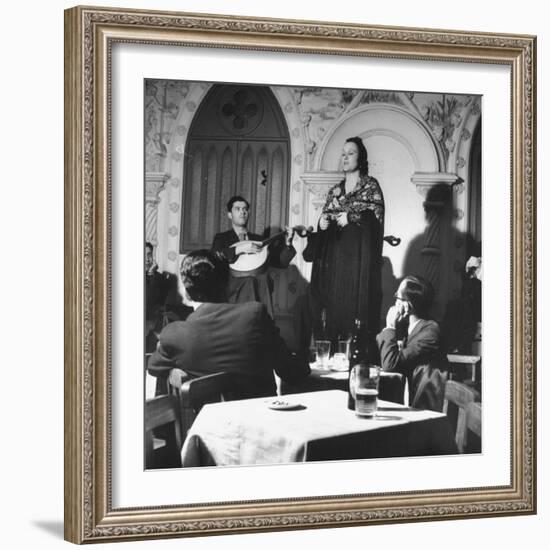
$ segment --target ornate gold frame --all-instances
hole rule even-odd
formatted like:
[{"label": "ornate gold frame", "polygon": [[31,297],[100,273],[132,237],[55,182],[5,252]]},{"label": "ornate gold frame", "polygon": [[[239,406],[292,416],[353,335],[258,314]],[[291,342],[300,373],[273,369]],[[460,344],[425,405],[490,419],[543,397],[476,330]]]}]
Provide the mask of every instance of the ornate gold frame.
[{"label": "ornate gold frame", "polygon": [[[312,22],[99,8],[76,7],[65,12],[65,538],[76,543],[182,536],[237,533],[381,523],[536,513],[535,373],[536,303],[535,89],[536,37],[526,36]],[[510,486],[447,491],[251,502],[243,503],[113,510],[110,497],[110,251],[109,94],[111,45],[116,41],[265,50],[490,63],[509,65],[512,73],[512,377],[512,417],[511,482]]]}]

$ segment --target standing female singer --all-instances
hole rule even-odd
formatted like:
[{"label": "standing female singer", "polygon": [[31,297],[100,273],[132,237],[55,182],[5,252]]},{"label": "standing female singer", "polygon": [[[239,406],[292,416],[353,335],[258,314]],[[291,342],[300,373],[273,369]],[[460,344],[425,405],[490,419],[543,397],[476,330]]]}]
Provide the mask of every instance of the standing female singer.
[{"label": "standing female singer", "polygon": [[342,166],[345,178],[330,189],[318,223],[317,232],[308,237],[308,243],[303,253],[304,260],[313,263],[311,283],[312,298],[319,303],[311,311],[326,310],[326,329],[329,339],[334,341],[341,335],[347,335],[352,331],[355,317],[362,319],[368,331],[378,333],[380,318],[381,296],[381,265],[384,225],[384,197],[376,179],[368,175],[367,151],[360,137],[353,137],[346,140],[342,153]]}]

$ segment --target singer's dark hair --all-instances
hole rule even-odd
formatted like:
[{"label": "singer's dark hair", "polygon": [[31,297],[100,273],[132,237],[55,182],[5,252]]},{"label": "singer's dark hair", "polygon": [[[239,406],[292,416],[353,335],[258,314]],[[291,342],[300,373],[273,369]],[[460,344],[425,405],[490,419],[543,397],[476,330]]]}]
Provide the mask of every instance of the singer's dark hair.
[{"label": "singer's dark hair", "polygon": [[193,301],[200,302],[209,302],[213,303],[225,301],[225,292],[229,274],[229,264],[227,260],[221,253],[204,249],[191,252],[181,261],[180,272],[181,281],[189,296]]},{"label": "singer's dark hair", "polygon": [[368,155],[367,150],[361,138],[356,136],[346,139],[346,143],[353,143],[357,146],[358,150],[358,167],[360,175],[364,176],[368,175]]}]

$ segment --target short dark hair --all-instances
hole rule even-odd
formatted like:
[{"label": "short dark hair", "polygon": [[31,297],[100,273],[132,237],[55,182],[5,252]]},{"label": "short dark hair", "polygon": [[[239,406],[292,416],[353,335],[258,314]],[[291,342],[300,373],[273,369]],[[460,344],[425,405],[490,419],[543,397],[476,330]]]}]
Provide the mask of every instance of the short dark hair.
[{"label": "short dark hair", "polygon": [[191,252],[184,257],[181,263],[180,270],[181,281],[190,298],[194,301],[199,302],[221,302],[225,301],[225,292],[229,274],[229,265],[225,257],[220,253],[204,249]]},{"label": "short dark hair", "polygon": [[358,151],[358,167],[360,175],[364,176],[368,175],[368,155],[367,150],[361,138],[356,136],[357,137],[351,137],[346,140],[346,143],[353,143],[357,145]]},{"label": "short dark hair", "polygon": [[411,304],[414,313],[420,317],[424,317],[428,315],[430,309],[433,303],[435,294],[432,284],[423,277],[415,275],[409,275],[404,278],[405,285],[403,289],[403,299],[407,301]]},{"label": "short dark hair", "polygon": [[231,212],[232,209],[235,202],[245,202],[249,210],[250,208],[250,203],[243,197],[239,195],[234,195],[236,196],[231,197],[228,202],[227,205],[227,212]]},{"label": "short dark hair", "polygon": [[145,248],[147,248],[151,250],[152,253],[154,249],[152,244],[149,242],[145,242]]}]

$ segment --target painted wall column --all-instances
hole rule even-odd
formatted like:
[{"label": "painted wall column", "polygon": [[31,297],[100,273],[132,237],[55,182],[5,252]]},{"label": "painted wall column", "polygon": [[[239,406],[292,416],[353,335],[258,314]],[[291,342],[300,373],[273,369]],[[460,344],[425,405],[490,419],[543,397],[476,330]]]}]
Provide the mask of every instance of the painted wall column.
[{"label": "painted wall column", "polygon": [[146,173],[145,182],[146,182],[145,205],[145,233],[146,241],[150,242],[155,248],[158,244],[158,207],[160,200],[160,193],[165,188],[169,175],[161,172],[159,173]]},{"label": "painted wall column", "polygon": [[[310,172],[304,172],[300,177],[304,184],[303,189],[302,203],[303,207],[303,219],[302,223],[306,226],[311,226],[316,230],[321,211],[325,203],[328,190],[342,180],[343,176],[342,172],[336,171],[312,171]],[[311,277],[311,263],[304,262],[301,252],[306,243],[305,239],[300,239],[302,248],[300,250],[299,258],[296,262],[301,272],[308,281]],[[297,239],[295,239],[295,247],[297,243]]]}]

